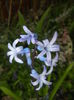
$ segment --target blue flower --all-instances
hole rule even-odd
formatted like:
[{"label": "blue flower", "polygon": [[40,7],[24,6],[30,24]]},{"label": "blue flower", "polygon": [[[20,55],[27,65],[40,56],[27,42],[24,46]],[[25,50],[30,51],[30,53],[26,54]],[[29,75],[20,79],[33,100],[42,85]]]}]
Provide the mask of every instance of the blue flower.
[{"label": "blue flower", "polygon": [[10,43],[8,43],[8,47],[10,50],[11,51],[7,52],[7,56],[11,56],[9,58],[9,62],[12,63],[13,57],[15,61],[19,63],[23,63],[23,61],[17,57],[18,53],[19,55],[20,53],[23,49],[23,46],[16,47],[16,46],[19,41],[19,39],[17,39],[13,42],[12,47]]},{"label": "blue flower", "polygon": [[50,67],[49,71],[45,74],[47,75],[51,73],[52,73],[53,69],[53,67],[57,65],[58,59],[58,53],[56,53],[56,56],[52,59],[50,60],[52,61],[49,61],[45,58],[47,57],[42,56],[44,57],[38,58],[46,64],[46,66]]},{"label": "blue flower", "polygon": [[53,67],[57,65],[58,59],[58,53],[56,53],[56,55],[52,60],[51,62],[45,61],[45,64],[48,66],[50,66],[50,68],[48,72],[45,74],[48,75],[51,73],[52,73],[53,69]]},{"label": "blue flower", "polygon": [[43,72],[40,74],[37,73],[36,70],[32,69],[30,76],[31,76],[37,80],[34,82],[31,81],[32,85],[35,86],[39,84],[39,86],[40,87],[36,88],[36,90],[40,90],[40,89],[43,85],[43,84],[47,85],[51,85],[53,83],[46,80],[46,73],[47,71],[45,66],[43,66],[44,68]]},{"label": "blue flower", "polygon": [[24,62],[22,60],[17,57],[17,55],[24,55],[25,54],[27,60],[27,64],[30,65],[32,64],[32,61],[30,57],[30,49],[28,48],[24,48],[23,50],[23,46],[16,47],[16,46],[19,41],[19,39],[17,39],[13,42],[12,47],[10,43],[8,43],[8,48],[12,51],[8,51],[7,54],[7,56],[11,56],[9,58],[9,62],[12,63],[13,57],[15,61],[22,64]]},{"label": "blue flower", "polygon": [[39,41],[37,41],[36,45],[37,43],[37,49],[42,52],[36,57],[39,59],[41,59],[41,57],[44,61],[44,59],[42,57],[46,54],[47,61],[50,61],[50,63],[52,59],[51,58],[51,53],[53,52],[57,52],[61,49],[59,49],[59,45],[55,44],[54,44],[57,38],[57,33],[56,31],[51,41],[49,43],[48,39],[43,40],[43,43]]},{"label": "blue flower", "polygon": [[32,33],[26,26],[23,26],[24,31],[28,34],[26,35],[20,35],[21,39],[20,37],[20,42],[24,42],[27,41],[28,46],[29,45],[31,41],[34,45],[36,43],[37,39],[37,34]]},{"label": "blue flower", "polygon": [[56,66],[58,61],[58,53],[56,53],[56,56],[50,61],[52,62],[48,61],[47,60],[47,59],[44,61],[47,66]]}]

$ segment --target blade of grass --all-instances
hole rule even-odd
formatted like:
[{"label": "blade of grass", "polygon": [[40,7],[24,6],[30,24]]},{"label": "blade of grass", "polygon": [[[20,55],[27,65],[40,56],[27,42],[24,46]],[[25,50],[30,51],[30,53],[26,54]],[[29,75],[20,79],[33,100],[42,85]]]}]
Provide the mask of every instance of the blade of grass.
[{"label": "blade of grass", "polygon": [[54,97],[56,93],[62,84],[64,80],[69,73],[69,72],[72,68],[74,64],[74,62],[72,62],[67,68],[66,70],[62,76],[56,84],[49,97],[51,99],[49,100],[53,100]]},{"label": "blade of grass", "polygon": [[15,100],[22,100],[22,99],[11,91],[11,90],[4,86],[0,86],[0,90],[1,90],[7,95],[11,97]]},{"label": "blade of grass", "polygon": [[38,23],[35,31],[38,33],[41,33],[43,24],[45,20],[49,13],[50,9],[50,6],[45,12],[41,18]]},{"label": "blade of grass", "polygon": [[19,23],[17,23],[21,26],[24,26],[22,25],[26,24],[26,22],[24,18],[24,17],[20,11],[18,11],[18,13]]}]

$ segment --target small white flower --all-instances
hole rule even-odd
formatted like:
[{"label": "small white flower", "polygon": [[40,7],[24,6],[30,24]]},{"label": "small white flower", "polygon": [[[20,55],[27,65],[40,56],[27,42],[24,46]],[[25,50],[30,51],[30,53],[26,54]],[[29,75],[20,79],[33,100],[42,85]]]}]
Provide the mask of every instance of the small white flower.
[{"label": "small white flower", "polygon": [[47,71],[45,66],[43,66],[44,68],[43,72],[41,73],[43,74],[39,74],[36,72],[37,71],[33,69],[30,75],[31,76],[37,80],[34,82],[31,81],[32,85],[35,86],[39,84],[39,87],[35,89],[37,90],[41,90],[40,89],[43,85],[43,84],[47,85],[51,85],[53,83],[46,80],[46,71]]},{"label": "small white flower", "polygon": [[46,66],[50,67],[49,71],[45,74],[47,75],[51,73],[52,73],[53,69],[53,67],[57,65],[58,59],[58,53],[56,51],[56,56],[50,61],[47,60],[45,56],[44,58],[44,56],[39,59],[44,62],[46,65]]},{"label": "small white flower", "polygon": [[52,60],[50,65],[50,62],[46,61],[45,62],[47,66],[50,66],[50,70],[45,74],[48,75],[51,73],[52,73],[53,69],[53,67],[57,65],[58,59],[58,53],[56,53],[56,55]]},{"label": "small white flower", "polygon": [[27,41],[28,45],[29,45],[31,41],[34,45],[35,44],[37,39],[37,35],[33,33],[25,26],[23,26],[24,31],[28,34],[26,35],[20,35],[21,39],[20,37],[20,42],[24,42]]},{"label": "small white flower", "polygon": [[52,62],[48,61],[47,60],[46,58],[45,61],[44,61],[47,66],[56,66],[58,64],[56,64],[58,61],[58,53],[56,53],[56,56],[50,61]]},{"label": "small white flower", "polygon": [[56,52],[60,50],[59,47],[59,45],[53,43],[56,41],[57,37],[57,33],[56,31],[51,41],[49,43],[48,39],[43,40],[43,42],[42,44],[39,40],[36,44],[38,45],[37,48],[40,52],[41,50],[41,52],[37,57],[37,58],[41,58],[42,56],[46,54],[47,60],[48,61],[52,62],[51,61],[51,52]]},{"label": "small white flower", "polygon": [[18,53],[19,55],[20,53],[23,49],[23,46],[16,47],[16,46],[19,41],[19,39],[17,39],[13,42],[12,47],[10,43],[8,43],[8,47],[10,50],[11,51],[7,52],[7,56],[11,56],[9,58],[9,62],[12,63],[13,57],[15,61],[19,63],[23,63],[23,61],[17,57]]}]

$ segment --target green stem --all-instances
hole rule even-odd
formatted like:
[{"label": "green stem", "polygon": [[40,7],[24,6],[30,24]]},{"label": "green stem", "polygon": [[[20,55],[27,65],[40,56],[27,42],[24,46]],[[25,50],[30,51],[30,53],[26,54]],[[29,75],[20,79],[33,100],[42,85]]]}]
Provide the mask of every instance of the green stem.
[{"label": "green stem", "polygon": [[74,62],[72,62],[67,68],[63,75],[62,76],[56,84],[49,97],[49,100],[53,100],[54,97],[56,93],[62,84],[64,80],[69,73],[69,72],[72,68],[74,64]]}]

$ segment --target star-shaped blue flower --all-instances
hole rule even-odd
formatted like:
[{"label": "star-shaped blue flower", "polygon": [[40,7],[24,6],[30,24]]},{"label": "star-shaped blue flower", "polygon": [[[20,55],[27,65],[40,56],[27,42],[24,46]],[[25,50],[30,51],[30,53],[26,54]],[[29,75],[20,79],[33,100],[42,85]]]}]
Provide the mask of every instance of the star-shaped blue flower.
[{"label": "star-shaped blue flower", "polygon": [[37,34],[32,32],[25,26],[23,26],[23,28],[25,32],[27,35],[20,35],[21,39],[20,37],[20,42],[25,42],[26,40],[28,45],[32,42],[34,45],[36,43],[37,39]]},{"label": "star-shaped blue flower", "polygon": [[51,41],[49,43],[48,39],[43,40],[43,43],[39,41],[35,44],[37,44],[37,49],[42,52],[39,54],[38,54],[37,58],[41,60],[44,60],[44,58],[42,58],[46,53],[46,58],[48,62],[51,62],[52,59],[51,54],[53,52],[58,52],[60,50],[59,45],[55,44],[55,42],[57,38],[57,32],[55,32],[53,37]]},{"label": "star-shaped blue flower", "polygon": [[43,72],[40,74],[37,73],[36,70],[32,69],[30,76],[31,76],[37,80],[34,82],[31,81],[32,85],[35,86],[39,84],[39,86],[40,87],[36,88],[36,90],[40,90],[40,88],[44,85],[42,84],[48,85],[48,86],[52,84],[52,82],[47,81],[46,78],[46,73],[47,71],[45,66],[43,66],[44,68]]}]

